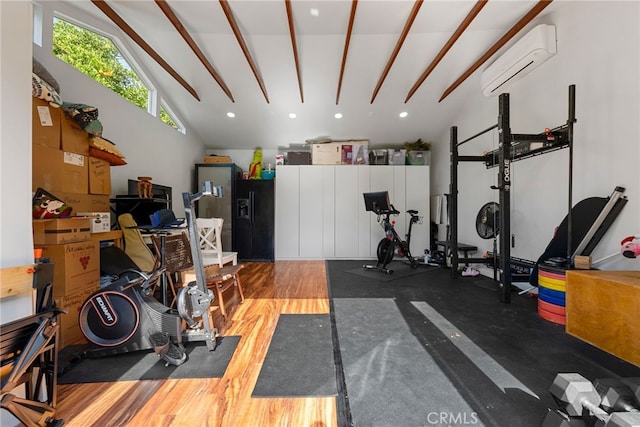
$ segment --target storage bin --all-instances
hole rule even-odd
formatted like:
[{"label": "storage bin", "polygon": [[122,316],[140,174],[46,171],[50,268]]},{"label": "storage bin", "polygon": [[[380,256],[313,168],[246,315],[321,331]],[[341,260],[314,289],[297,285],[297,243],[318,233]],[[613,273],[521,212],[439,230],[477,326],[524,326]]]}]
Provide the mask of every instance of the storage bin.
[{"label": "storage bin", "polygon": [[388,165],[388,151],[385,149],[378,149],[376,150],[369,150],[369,165]]}]

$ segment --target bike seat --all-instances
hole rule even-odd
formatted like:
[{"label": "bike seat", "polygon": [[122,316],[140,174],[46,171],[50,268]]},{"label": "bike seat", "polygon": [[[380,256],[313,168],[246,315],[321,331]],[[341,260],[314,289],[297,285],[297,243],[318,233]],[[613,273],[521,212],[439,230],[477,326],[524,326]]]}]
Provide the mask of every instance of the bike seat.
[{"label": "bike seat", "polygon": [[418,211],[416,210],[407,210],[407,214],[408,213],[411,215],[417,215],[418,213]]}]

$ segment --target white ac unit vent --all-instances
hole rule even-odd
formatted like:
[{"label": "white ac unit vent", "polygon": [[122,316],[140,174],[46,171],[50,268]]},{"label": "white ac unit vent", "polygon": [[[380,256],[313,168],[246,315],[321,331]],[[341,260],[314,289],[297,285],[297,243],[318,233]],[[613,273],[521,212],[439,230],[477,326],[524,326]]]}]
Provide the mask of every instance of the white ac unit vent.
[{"label": "white ac unit vent", "polygon": [[519,40],[482,72],[481,83],[483,95],[487,96],[496,95],[503,92],[511,84],[527,74],[557,53],[555,26],[542,24],[535,27]]}]

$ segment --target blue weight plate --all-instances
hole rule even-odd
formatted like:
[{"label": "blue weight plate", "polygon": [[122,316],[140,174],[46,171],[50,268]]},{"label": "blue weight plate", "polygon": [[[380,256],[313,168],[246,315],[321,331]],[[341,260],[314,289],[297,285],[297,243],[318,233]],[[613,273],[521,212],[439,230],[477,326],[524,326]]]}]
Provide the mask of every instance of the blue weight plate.
[{"label": "blue weight plate", "polygon": [[553,290],[540,286],[538,288],[538,298],[546,302],[557,305],[562,306],[566,306],[566,294],[563,292]]}]

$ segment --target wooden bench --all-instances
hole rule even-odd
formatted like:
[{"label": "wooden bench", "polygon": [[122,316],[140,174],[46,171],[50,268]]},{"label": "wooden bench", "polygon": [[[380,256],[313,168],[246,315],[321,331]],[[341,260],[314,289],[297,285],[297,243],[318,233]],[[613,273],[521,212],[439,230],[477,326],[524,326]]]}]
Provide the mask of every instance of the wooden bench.
[{"label": "wooden bench", "polygon": [[566,274],[566,332],[574,336],[635,365],[640,366],[640,307],[640,271],[608,271],[586,270],[568,270]]}]

